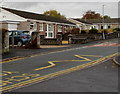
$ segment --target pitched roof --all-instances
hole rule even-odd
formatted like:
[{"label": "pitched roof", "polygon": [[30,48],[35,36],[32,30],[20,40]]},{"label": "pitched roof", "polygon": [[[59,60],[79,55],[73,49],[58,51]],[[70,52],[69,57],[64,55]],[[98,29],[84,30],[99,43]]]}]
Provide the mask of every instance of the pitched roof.
[{"label": "pitched roof", "polygon": [[[109,19],[104,19],[104,23],[119,23],[120,19],[120,18],[113,18]],[[92,23],[103,23],[103,19],[86,19],[87,22]],[[85,19],[81,19],[81,21],[85,21]]]},{"label": "pitched roof", "polygon": [[68,21],[68,20],[55,17],[45,15],[41,14],[33,13],[24,11],[18,10],[7,8],[2,8],[10,12],[22,17],[28,19],[41,20],[47,21],[54,22],[62,23],[76,25],[73,23]]},{"label": "pitched roof", "polygon": [[83,23],[88,24],[92,24],[92,23],[84,20],[77,18],[79,19],[73,19]]}]

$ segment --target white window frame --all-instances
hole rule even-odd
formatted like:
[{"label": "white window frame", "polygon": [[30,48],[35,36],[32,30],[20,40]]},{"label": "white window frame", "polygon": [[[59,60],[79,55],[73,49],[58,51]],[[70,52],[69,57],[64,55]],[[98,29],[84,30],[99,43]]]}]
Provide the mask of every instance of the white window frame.
[{"label": "white window frame", "polygon": [[[47,28],[46,32],[47,34],[46,33],[46,38],[54,38],[54,26],[53,24],[46,24]],[[53,30],[51,30],[49,29],[49,25],[52,25],[53,29]],[[49,33],[52,33],[52,37],[49,36]]]},{"label": "white window frame", "polygon": [[43,32],[43,23],[40,23],[39,26],[40,30],[38,31]]},{"label": "white window frame", "polygon": [[[34,28],[35,23],[34,25],[34,23],[30,23],[30,30],[33,30]],[[32,25],[32,29],[31,27]]]},{"label": "white window frame", "polygon": [[62,25],[58,25],[58,32],[62,32]]}]

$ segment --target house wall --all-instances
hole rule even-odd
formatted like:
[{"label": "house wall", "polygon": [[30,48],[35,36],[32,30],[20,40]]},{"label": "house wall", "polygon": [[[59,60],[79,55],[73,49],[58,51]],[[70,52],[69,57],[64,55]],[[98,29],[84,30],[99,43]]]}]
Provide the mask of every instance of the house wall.
[{"label": "house wall", "polygon": [[[36,22],[32,22],[27,21],[23,22],[19,22],[21,23],[18,25],[18,30],[25,30],[30,31],[30,34],[34,31],[38,30],[37,29],[37,23]],[[31,28],[31,24],[33,24],[33,28]]]},{"label": "house wall", "polygon": [[29,30],[27,31],[31,30],[29,28],[29,24],[30,26],[29,22],[25,21],[27,22],[20,22],[20,24],[18,26],[18,30]]},{"label": "house wall", "polygon": [[[56,38],[58,31],[58,26],[61,24],[55,24],[51,23],[41,22],[38,23],[34,21],[23,21],[25,22],[20,22],[18,25],[18,30],[25,30],[30,31],[30,35],[33,31],[37,31],[40,32],[40,35],[44,35],[45,38],[46,36],[46,25],[49,24],[53,24],[54,26],[53,25],[54,29],[53,28],[54,32],[54,38]],[[40,31],[39,24],[43,24],[43,31]],[[66,26],[62,25],[62,33],[65,33],[65,27]],[[72,29],[71,26],[67,26],[68,29]],[[31,24],[33,24],[33,28],[31,28]]]},{"label": "house wall", "polygon": [[81,30],[90,30],[91,29],[91,25],[85,25],[87,24],[81,26]]},{"label": "house wall", "polygon": [[0,23],[0,28],[1,28],[9,30],[18,30],[18,23],[10,23],[4,22],[6,23]]},{"label": "house wall", "polygon": [[5,20],[10,21],[25,21],[26,19],[17,15],[5,10],[0,8],[1,9],[0,14],[0,21],[7,21]]},{"label": "house wall", "polygon": [[40,34],[45,36],[46,34],[46,23],[43,23],[43,30],[44,31],[40,32]]},{"label": "house wall", "polygon": [[[104,29],[111,29],[118,28],[118,24],[117,23],[115,24],[109,23],[105,23],[104,25]],[[103,27],[103,23],[98,23],[93,25],[92,24],[93,28],[95,25],[95,28],[99,30],[99,28],[100,30],[102,25]],[[110,26],[110,28],[107,27]]]},{"label": "house wall", "polygon": [[8,23],[0,23],[0,28],[7,29],[8,31]]},{"label": "house wall", "polygon": [[117,24],[112,24],[112,28],[119,28],[119,25]]}]

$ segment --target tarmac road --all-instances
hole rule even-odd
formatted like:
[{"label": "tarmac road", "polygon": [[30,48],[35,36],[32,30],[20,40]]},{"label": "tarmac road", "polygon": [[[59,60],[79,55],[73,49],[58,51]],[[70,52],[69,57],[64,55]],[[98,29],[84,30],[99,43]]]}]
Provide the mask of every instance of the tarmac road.
[{"label": "tarmac road", "polygon": [[[101,44],[95,44],[91,46],[87,46],[69,49],[64,50],[62,51],[58,51],[45,54],[38,55],[34,55],[30,57],[16,60],[12,60],[8,62],[2,62],[3,73],[2,77],[3,83],[3,87],[0,91],[6,92],[10,91],[17,92],[118,92],[118,67],[113,64],[112,63],[111,59],[118,54],[118,45],[114,43],[116,42],[115,41],[107,43],[106,42]],[[53,80],[48,80],[48,79],[52,79]]]}]

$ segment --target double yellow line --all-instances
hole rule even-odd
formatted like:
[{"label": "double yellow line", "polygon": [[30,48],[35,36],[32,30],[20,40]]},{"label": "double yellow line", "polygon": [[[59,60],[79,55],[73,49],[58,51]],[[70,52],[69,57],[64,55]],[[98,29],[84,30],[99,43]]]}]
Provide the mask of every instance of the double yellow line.
[{"label": "double yellow line", "polygon": [[32,79],[25,81],[12,85],[7,86],[2,88],[0,91],[5,91],[3,92],[11,91],[11,90],[23,87],[27,85],[30,85],[36,83],[41,82],[45,80],[51,79],[52,78],[57,77],[61,75],[65,74],[79,70],[89,67],[90,67],[103,62],[106,61],[111,58],[119,54],[120,54],[120,53],[116,53],[111,55],[110,55],[99,59],[88,63],[84,64],[74,67],[60,71],[53,73],[43,76]]}]

